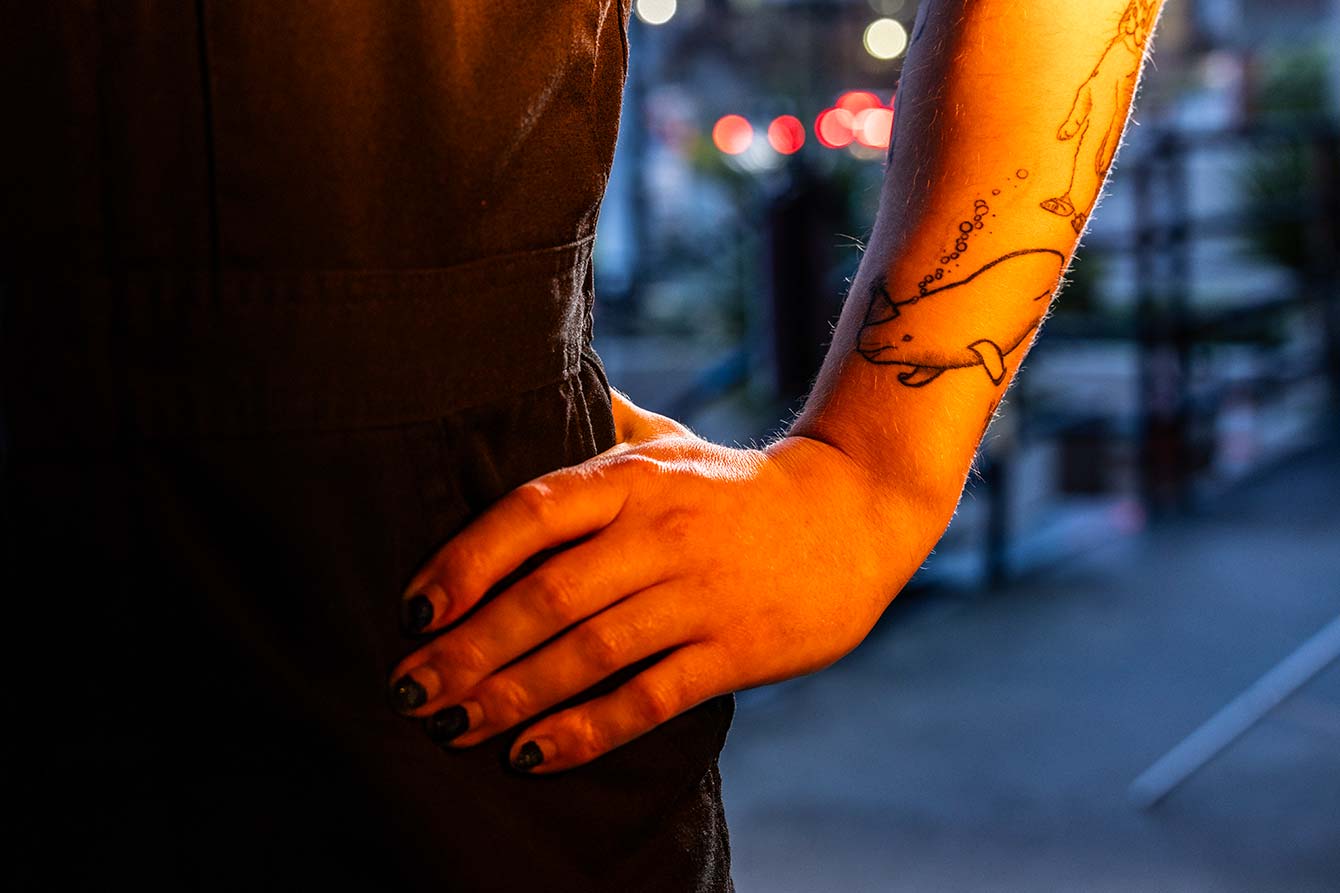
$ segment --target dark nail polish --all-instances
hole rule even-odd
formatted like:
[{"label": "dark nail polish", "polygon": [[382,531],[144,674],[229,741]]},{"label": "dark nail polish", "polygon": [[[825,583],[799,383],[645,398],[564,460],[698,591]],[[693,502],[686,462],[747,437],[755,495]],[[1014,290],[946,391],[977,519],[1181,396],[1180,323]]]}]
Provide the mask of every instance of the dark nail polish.
[{"label": "dark nail polish", "polygon": [[425,594],[417,594],[406,601],[403,607],[403,626],[410,633],[418,633],[425,629],[432,621],[434,616],[434,607],[430,599]]},{"label": "dark nail polish", "polygon": [[544,759],[543,753],[537,744],[533,741],[527,741],[521,748],[517,756],[512,763],[513,767],[519,770],[527,771],[541,764]]},{"label": "dark nail polish", "polygon": [[425,721],[425,727],[428,734],[435,742],[444,743],[451,741],[469,729],[469,717],[467,711],[459,705],[446,708],[436,712]]},{"label": "dark nail polish", "polygon": [[394,685],[391,691],[391,703],[396,710],[403,713],[408,713],[421,706],[427,701],[427,691],[409,675],[404,675]]}]

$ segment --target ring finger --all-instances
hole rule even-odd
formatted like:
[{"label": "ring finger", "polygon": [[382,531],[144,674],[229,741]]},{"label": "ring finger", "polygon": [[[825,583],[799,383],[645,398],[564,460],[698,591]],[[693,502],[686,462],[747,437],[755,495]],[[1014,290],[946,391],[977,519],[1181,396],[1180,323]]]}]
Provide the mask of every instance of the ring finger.
[{"label": "ring finger", "polygon": [[673,596],[675,586],[661,583],[619,602],[577,626],[552,643],[479,683],[458,703],[434,712],[425,725],[436,741],[456,747],[471,747],[593,686],[615,672],[659,652],[690,642],[700,627],[698,614]]},{"label": "ring finger", "polygon": [[587,541],[551,557],[478,610],[473,616],[410,655],[392,672],[392,696],[398,710],[407,715],[423,716],[456,701],[484,678],[568,628],[632,593],[658,583],[663,569],[650,561],[656,550],[645,550],[643,539],[608,530]]}]

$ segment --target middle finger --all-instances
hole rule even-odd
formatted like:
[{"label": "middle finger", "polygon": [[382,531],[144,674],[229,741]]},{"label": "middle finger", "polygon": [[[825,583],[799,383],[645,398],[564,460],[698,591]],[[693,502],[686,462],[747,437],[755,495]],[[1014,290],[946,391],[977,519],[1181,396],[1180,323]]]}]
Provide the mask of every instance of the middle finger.
[{"label": "middle finger", "polygon": [[701,631],[701,607],[683,599],[684,590],[673,582],[660,584],[633,595],[578,625],[548,645],[485,680],[468,693],[462,703],[435,713],[427,722],[428,733],[441,744],[468,748],[588,689],[631,664],[692,640]]},{"label": "middle finger", "polygon": [[662,552],[643,548],[646,539],[609,529],[592,538],[553,556],[497,596],[459,626],[432,641],[402,661],[391,674],[393,704],[404,715],[423,716],[458,698],[482,679],[570,627],[627,596],[661,581],[663,569],[655,559]]}]

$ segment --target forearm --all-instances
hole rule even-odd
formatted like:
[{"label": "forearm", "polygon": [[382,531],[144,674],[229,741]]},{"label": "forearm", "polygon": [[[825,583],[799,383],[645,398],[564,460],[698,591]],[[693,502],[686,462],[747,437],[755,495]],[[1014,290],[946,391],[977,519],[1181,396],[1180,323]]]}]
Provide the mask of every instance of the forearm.
[{"label": "forearm", "polygon": [[1161,0],[924,0],[898,91],[894,139],[875,226],[815,388],[790,432],[836,445],[870,472],[876,487],[897,487],[902,511],[909,500],[943,513],[947,523],[986,425],[1033,341],[1113,158],[1140,71],[1147,39]]}]

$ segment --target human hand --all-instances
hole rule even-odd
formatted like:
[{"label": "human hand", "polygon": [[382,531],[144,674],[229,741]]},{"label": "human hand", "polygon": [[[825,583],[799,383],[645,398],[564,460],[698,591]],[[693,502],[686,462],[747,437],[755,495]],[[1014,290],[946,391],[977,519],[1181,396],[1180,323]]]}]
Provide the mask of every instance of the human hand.
[{"label": "human hand", "polygon": [[485,593],[537,552],[579,541],[554,554],[461,622],[403,660],[392,674],[392,702],[404,714],[423,718],[432,737],[453,747],[469,747],[504,732],[635,662],[665,652],[665,656],[609,693],[543,718],[517,736],[509,753],[514,767],[548,773],[582,765],[714,696],[802,675],[828,666],[859,644],[944,528],[921,534],[898,507],[876,497],[872,477],[834,445],[806,437],[787,437],[762,449],[731,448],[707,442],[673,420],[640,409],[614,392],[617,445],[585,462],[541,476],[506,495],[443,547],[406,589],[407,615],[420,632],[444,630],[471,612]]}]

